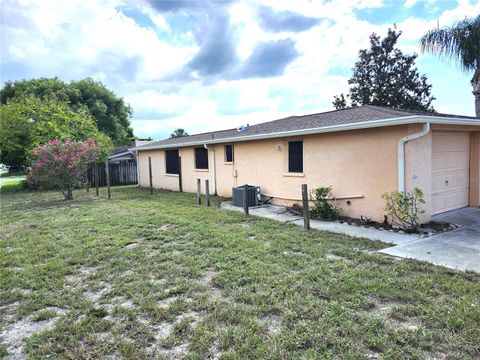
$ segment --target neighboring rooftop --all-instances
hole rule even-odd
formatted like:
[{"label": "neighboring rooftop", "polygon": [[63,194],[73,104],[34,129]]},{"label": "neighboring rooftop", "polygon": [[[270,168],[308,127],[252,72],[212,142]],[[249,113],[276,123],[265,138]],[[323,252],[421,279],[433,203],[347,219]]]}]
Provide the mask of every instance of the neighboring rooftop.
[{"label": "neighboring rooftop", "polygon": [[172,138],[159,141],[135,148],[137,150],[146,150],[152,148],[172,147],[205,142],[209,143],[220,142],[227,139],[240,140],[245,137],[252,137],[285,132],[303,130],[325,128],[353,124],[360,124],[379,120],[398,119],[416,116],[440,117],[471,120],[476,120],[480,126],[480,119],[473,117],[434,113],[423,112],[408,110],[402,110],[370,105],[350,108],[300,116],[292,116],[285,118],[249,126],[241,131],[237,129],[232,129],[203,133],[182,137]]}]

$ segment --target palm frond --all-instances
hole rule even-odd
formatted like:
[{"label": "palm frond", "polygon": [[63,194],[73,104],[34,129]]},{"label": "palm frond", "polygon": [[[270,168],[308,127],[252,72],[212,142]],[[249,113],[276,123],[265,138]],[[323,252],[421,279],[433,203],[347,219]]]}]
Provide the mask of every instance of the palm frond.
[{"label": "palm frond", "polygon": [[475,18],[466,19],[458,22],[450,27],[439,28],[428,31],[420,40],[421,51],[436,54],[443,58],[451,60],[459,64],[462,69],[469,72],[480,68],[480,15]]}]

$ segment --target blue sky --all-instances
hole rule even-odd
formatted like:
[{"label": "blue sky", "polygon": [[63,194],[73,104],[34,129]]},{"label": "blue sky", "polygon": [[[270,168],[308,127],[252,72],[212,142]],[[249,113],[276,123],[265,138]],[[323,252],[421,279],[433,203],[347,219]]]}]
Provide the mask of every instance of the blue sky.
[{"label": "blue sky", "polygon": [[[40,77],[58,77],[66,81],[92,77],[103,82],[133,107],[132,126],[137,137],[166,138],[175,128],[182,127],[191,133],[235,127],[248,123],[253,124],[291,115],[331,110],[333,95],[348,91],[348,83],[359,49],[368,47],[368,37],[373,31],[383,36],[394,23],[403,32],[398,45],[406,53],[419,53],[418,40],[425,31],[438,25],[445,26],[480,12],[480,0],[336,0],[182,1],[79,0],[59,1],[1,0],[1,58],[1,81]],[[474,104],[469,81],[472,75],[460,71],[456,66],[429,55],[420,54],[416,64],[421,74],[426,74],[433,87],[436,111],[465,115],[474,115]]]}]

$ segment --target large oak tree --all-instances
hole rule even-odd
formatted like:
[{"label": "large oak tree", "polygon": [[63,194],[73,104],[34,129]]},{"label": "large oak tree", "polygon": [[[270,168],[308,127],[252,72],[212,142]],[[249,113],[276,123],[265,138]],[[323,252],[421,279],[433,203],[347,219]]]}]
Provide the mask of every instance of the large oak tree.
[{"label": "large oak tree", "polygon": [[61,102],[67,102],[74,112],[85,107],[95,121],[98,130],[109,136],[115,144],[129,144],[133,139],[133,131],[130,125],[130,118],[132,114],[132,109],[123,99],[118,97],[102,83],[89,78],[83,80],[66,83],[57,78],[41,78],[29,80],[11,81],[6,83],[0,92],[0,103],[5,104],[12,99],[18,99],[27,96],[34,96],[43,100],[55,99]]},{"label": "large oak tree", "polygon": [[80,107],[76,109],[72,109],[67,102],[51,99],[42,99],[32,96],[25,97],[12,99],[5,104],[0,106],[0,154],[1,162],[10,166],[12,170],[19,170],[23,167],[30,165],[32,151],[36,146],[48,143],[51,139],[64,140],[85,140],[91,137],[103,145],[107,150],[111,140],[98,130],[93,118],[85,107]]}]

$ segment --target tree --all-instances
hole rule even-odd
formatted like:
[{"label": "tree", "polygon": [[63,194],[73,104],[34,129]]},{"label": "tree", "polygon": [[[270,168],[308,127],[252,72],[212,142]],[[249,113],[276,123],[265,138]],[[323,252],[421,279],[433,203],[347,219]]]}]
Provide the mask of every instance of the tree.
[{"label": "tree", "polygon": [[176,138],[180,137],[189,136],[189,134],[182,128],[177,128],[170,136],[170,138]]},{"label": "tree", "polygon": [[403,32],[389,29],[386,37],[382,39],[374,33],[370,36],[370,49],[359,50],[359,58],[353,69],[353,77],[347,82],[351,85],[348,96],[342,94],[334,98],[333,104],[337,109],[347,107],[346,97],[351,100],[351,106],[372,105],[431,112],[435,110],[431,104],[435,98],[431,95],[431,85],[427,83],[426,75],[420,75],[415,65],[416,55],[404,55],[401,50],[395,47],[396,43]]},{"label": "tree", "polygon": [[0,156],[3,163],[10,165],[12,169],[20,169],[29,164],[29,158],[31,157],[33,148],[41,144],[45,144],[51,139],[66,140],[84,140],[88,138],[93,138],[107,146],[110,141],[107,137],[98,131],[94,120],[85,107],[78,107],[75,111],[67,103],[52,99],[44,100],[31,96],[20,98],[15,98],[0,106]]},{"label": "tree", "polygon": [[91,138],[83,142],[80,142],[68,140],[64,142],[57,140],[51,140],[47,144],[37,146],[33,151],[36,160],[29,172],[28,181],[40,184],[41,187],[55,187],[61,190],[66,200],[73,200],[73,189],[83,185],[87,169],[90,164],[99,160],[102,152],[101,145]]},{"label": "tree", "polygon": [[455,62],[466,72],[474,72],[471,82],[475,99],[476,116],[480,118],[480,15],[475,18],[471,18],[460,21],[450,27],[438,28],[428,31],[420,40],[421,51],[435,54]]},{"label": "tree", "polygon": [[99,130],[109,136],[115,144],[128,144],[134,139],[133,132],[130,126],[130,118],[132,114],[132,110],[129,105],[125,103],[123,99],[118,97],[101,83],[89,78],[83,80],[66,83],[57,78],[42,78],[38,79],[23,80],[12,82],[10,81],[6,83],[0,92],[0,100],[1,104],[6,104],[10,99],[22,98],[26,96],[35,96],[43,100],[48,99],[56,99],[62,102],[67,102],[75,112],[78,108],[86,108],[93,117]]},{"label": "tree", "polygon": [[344,94],[341,94],[337,96],[334,96],[334,100],[332,103],[336,109],[342,109],[347,107],[347,99],[346,99]]}]

